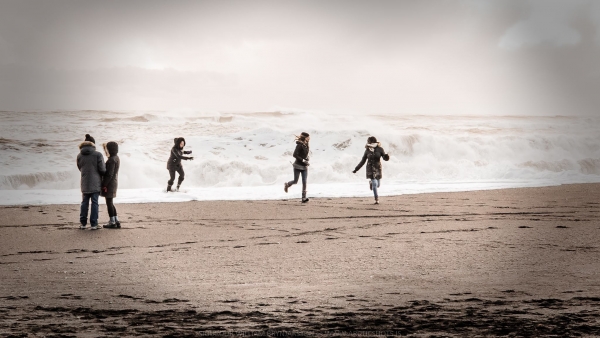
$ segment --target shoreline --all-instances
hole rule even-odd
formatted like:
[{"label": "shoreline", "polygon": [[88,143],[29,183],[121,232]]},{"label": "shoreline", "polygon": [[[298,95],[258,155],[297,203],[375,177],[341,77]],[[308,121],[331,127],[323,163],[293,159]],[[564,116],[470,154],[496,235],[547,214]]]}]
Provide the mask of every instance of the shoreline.
[{"label": "shoreline", "polygon": [[[144,189],[120,189],[114,203],[125,204],[174,203],[197,201],[273,201],[300,198],[300,191],[294,186],[287,195],[279,186],[268,185],[255,187],[189,188],[183,188],[182,192],[168,193],[158,188]],[[599,184],[600,182],[568,183],[555,183],[543,182],[525,183],[521,182],[487,183],[439,183],[419,184],[415,183],[395,184],[388,184],[384,182],[379,190],[379,196],[385,198],[409,195],[500,190],[509,189],[537,188],[584,184]],[[59,190],[49,189],[19,189],[15,190],[3,190],[0,199],[0,206],[73,205],[79,205],[81,193],[78,189]],[[372,192],[367,189],[366,180],[362,183],[313,184],[309,186],[309,198],[313,199],[328,198],[373,198]]]},{"label": "shoreline", "polygon": [[[123,230],[78,230],[78,205],[0,206],[0,335],[22,333],[151,336],[245,332],[296,332],[300,335],[328,336],[334,332],[392,332],[396,334],[499,335],[600,335],[600,268],[598,239],[600,235],[600,184],[576,184],[547,187],[405,195],[382,198],[382,205],[371,205],[371,198],[315,198],[305,205],[296,200],[236,201],[197,201],[178,203],[116,204]],[[100,222],[108,220],[103,207]]]}]

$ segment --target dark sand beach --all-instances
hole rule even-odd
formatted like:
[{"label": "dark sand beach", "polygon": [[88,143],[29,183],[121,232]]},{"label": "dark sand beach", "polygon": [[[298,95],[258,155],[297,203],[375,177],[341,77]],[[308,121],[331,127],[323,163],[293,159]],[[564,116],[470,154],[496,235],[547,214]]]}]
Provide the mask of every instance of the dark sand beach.
[{"label": "dark sand beach", "polygon": [[[152,204],[117,204],[123,230],[78,230],[78,205],[13,206],[0,208],[0,336],[94,337],[99,336],[287,336],[347,336],[352,333],[364,336],[600,336],[600,183],[550,187],[383,197],[381,205],[372,205],[371,198],[322,198],[302,205],[297,199],[278,201],[214,201]],[[105,207],[101,205],[101,221],[106,221]]]}]

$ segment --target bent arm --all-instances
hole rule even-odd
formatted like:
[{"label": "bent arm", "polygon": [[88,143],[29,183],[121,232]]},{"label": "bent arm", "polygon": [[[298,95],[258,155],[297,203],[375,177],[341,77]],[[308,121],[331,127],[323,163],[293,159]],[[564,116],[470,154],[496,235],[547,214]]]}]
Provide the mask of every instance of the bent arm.
[{"label": "bent arm", "polygon": [[293,157],[299,161],[302,162],[306,159],[302,157],[301,158],[300,153],[302,149],[302,145],[298,144],[295,149],[294,154],[293,152]]},{"label": "bent arm", "polygon": [[175,159],[178,160],[189,160],[191,157],[184,156],[178,152],[175,148],[172,148],[171,152]]},{"label": "bent arm", "polygon": [[388,152],[387,154],[383,148],[381,148],[381,149],[383,153],[382,157],[384,161],[389,161],[390,158]]},{"label": "bent arm", "polygon": [[106,172],[104,176],[103,175],[102,186],[104,187],[108,186],[108,185],[113,179],[115,175],[115,171],[116,163],[113,161],[107,161],[106,168]]}]

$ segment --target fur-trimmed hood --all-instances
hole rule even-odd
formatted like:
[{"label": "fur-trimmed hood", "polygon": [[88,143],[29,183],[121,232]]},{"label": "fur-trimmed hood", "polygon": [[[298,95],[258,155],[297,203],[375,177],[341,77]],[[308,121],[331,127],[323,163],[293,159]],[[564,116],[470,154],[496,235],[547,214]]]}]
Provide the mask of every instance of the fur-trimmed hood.
[{"label": "fur-trimmed hood", "polygon": [[377,143],[366,144],[365,147],[366,148],[370,148],[381,147],[381,142],[377,142]]},{"label": "fur-trimmed hood", "polygon": [[90,146],[94,148],[95,150],[95,144],[92,142],[89,141],[85,141],[81,143],[80,142],[79,149],[82,149],[83,147]]},{"label": "fur-trimmed hood", "polygon": [[110,142],[102,144],[104,151],[104,152],[107,157],[116,156],[118,153],[118,145],[116,142],[112,141],[110,141]]},{"label": "fur-trimmed hood", "polygon": [[87,155],[95,151],[96,149],[95,144],[89,141],[84,141],[79,145],[80,153],[84,155]]}]

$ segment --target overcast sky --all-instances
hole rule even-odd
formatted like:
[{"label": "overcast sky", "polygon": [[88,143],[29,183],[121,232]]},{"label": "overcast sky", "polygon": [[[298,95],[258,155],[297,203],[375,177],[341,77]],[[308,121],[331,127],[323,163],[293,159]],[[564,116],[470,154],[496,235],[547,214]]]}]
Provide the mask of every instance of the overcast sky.
[{"label": "overcast sky", "polygon": [[311,1],[225,1],[126,1],[0,0],[0,110],[108,109],[114,110],[262,111],[284,109],[302,109],[341,113],[405,114],[600,115],[600,1],[590,0],[484,1],[462,0],[376,1],[325,0]]}]

